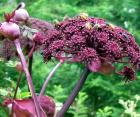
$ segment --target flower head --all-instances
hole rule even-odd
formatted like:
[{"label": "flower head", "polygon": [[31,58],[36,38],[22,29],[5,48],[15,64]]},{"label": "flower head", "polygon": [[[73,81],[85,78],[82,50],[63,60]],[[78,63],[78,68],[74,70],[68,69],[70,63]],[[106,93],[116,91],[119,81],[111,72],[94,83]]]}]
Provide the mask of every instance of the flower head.
[{"label": "flower head", "polygon": [[[51,30],[48,30],[47,33],[46,38],[43,44],[43,55],[45,59],[49,57],[56,57],[55,55],[58,53],[62,53],[58,55],[60,55],[62,58],[64,54],[68,61],[69,60],[70,56],[72,61],[85,63],[89,68],[92,72],[97,72],[101,70],[102,64],[107,63],[111,63],[113,68],[113,63],[117,62],[120,63],[127,63],[132,65],[133,66],[138,66],[140,62],[138,62],[139,60],[139,55],[140,49],[136,42],[135,41],[134,37],[128,32],[120,27],[110,24],[106,21],[103,19],[97,18],[93,18],[86,16],[86,18],[81,17],[81,15],[70,19],[68,19],[56,24],[55,29]],[[52,47],[59,48],[59,49],[51,49],[51,51],[48,49]],[[53,43],[57,40],[57,44]],[[137,69],[134,69],[134,73],[135,71]],[[61,49],[60,50],[60,45],[61,45]]]}]

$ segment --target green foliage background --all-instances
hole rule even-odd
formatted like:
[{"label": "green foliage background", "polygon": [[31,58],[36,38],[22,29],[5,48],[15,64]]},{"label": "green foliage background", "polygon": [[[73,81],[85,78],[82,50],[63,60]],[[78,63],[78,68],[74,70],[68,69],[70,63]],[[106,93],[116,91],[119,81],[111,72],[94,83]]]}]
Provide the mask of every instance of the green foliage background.
[{"label": "green foliage background", "polygon": [[[30,16],[35,17],[51,22],[55,22],[56,20],[61,21],[65,17],[71,17],[77,15],[82,12],[87,12],[90,16],[104,18],[113,24],[118,25],[126,29],[132,33],[136,37],[136,41],[140,44],[140,0],[29,0],[24,0],[27,6]],[[118,117],[122,116],[123,108],[118,102],[119,99],[125,99],[123,100],[133,99],[134,95],[140,95],[140,75],[138,71],[137,76],[137,80],[126,84],[123,82],[121,77],[115,74],[107,75],[100,74],[98,73],[90,74],[87,81],[82,90],[79,94],[77,98],[65,116],[66,117]],[[46,94],[53,97],[56,102],[63,103],[67,98],[74,86],[76,82],[79,78],[80,74],[82,71],[83,66],[78,64],[70,64],[64,63],[60,68],[55,75],[47,88]],[[18,78],[18,74],[13,66],[0,60],[0,103],[4,100],[3,94],[9,92],[14,92],[15,84]],[[42,61],[41,55],[36,53],[34,57],[33,70],[33,81],[38,94],[44,81],[46,76],[57,63],[57,61],[51,61],[46,64]],[[9,12],[22,0],[0,0],[0,19],[3,20],[2,16],[4,12]],[[20,90],[22,97],[26,97],[29,95],[28,90],[24,76],[20,85]],[[2,107],[0,107],[0,117],[8,117],[5,113],[5,109]],[[138,104],[136,112],[140,113],[140,104]]]}]

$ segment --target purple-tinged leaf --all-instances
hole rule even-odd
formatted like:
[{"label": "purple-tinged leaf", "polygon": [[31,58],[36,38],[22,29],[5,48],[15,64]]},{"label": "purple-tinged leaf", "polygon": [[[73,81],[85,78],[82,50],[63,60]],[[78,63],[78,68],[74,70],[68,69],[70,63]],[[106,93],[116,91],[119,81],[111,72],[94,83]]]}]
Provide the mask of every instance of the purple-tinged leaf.
[{"label": "purple-tinged leaf", "polygon": [[[12,109],[12,116],[15,117],[37,117],[37,116],[34,103],[32,98],[28,99],[20,99],[22,100],[16,99],[17,100],[9,99],[5,100],[3,105],[7,107],[11,107],[8,109]],[[51,98],[47,96],[41,96],[40,99],[38,99],[40,103],[41,108],[42,106],[41,110],[42,108],[41,113],[41,117],[54,117],[55,111],[55,104],[52,98]]]}]

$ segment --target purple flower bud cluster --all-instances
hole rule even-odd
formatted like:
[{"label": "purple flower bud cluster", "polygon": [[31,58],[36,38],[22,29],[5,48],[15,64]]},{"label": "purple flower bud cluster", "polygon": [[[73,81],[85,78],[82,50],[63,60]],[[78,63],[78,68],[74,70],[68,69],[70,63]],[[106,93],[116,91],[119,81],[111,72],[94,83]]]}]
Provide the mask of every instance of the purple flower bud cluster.
[{"label": "purple flower bud cluster", "polygon": [[[0,49],[0,58],[4,58],[6,60],[10,60],[10,59],[15,57],[16,55],[17,57],[17,52],[15,46],[14,48],[14,43],[12,41],[5,39],[2,41],[0,41],[0,46],[1,44]],[[33,45],[33,44],[32,40],[31,40],[27,38],[26,39],[22,37],[18,38],[20,39],[21,47],[22,47],[25,54],[27,55],[31,49]]]},{"label": "purple flower bud cluster", "polygon": [[12,57],[16,55],[16,49],[15,48],[11,48],[12,46],[15,47],[14,46],[13,42],[12,44],[10,40],[2,40],[4,41],[0,42],[1,47],[0,48],[0,57],[2,58],[6,58],[4,59],[8,60]]},{"label": "purple flower bud cluster", "polygon": [[[37,43],[39,45],[44,42],[41,41],[44,40],[45,40],[45,35],[44,33],[49,29],[53,29],[53,25],[45,21],[40,20],[35,18],[29,18],[28,23],[27,21],[27,25],[32,29],[35,29],[41,32],[36,33],[34,37],[33,41],[27,37],[23,37],[23,34],[21,34],[21,36],[19,37],[22,48],[26,55],[29,54],[30,51],[33,46],[33,42]],[[8,40],[3,37],[0,37],[0,58],[4,58],[4,59],[8,60],[16,56],[17,54],[15,46],[14,48],[14,43],[12,41]],[[40,46],[36,46],[36,49],[38,49],[38,47]],[[24,32],[20,32],[22,33]],[[1,34],[0,36],[2,36]]]},{"label": "purple flower bud cluster", "polygon": [[[50,60],[52,56],[53,57],[62,59],[69,60],[69,59],[75,62],[80,62],[84,63],[88,66],[90,70],[94,72],[96,71],[100,71],[101,68],[103,63],[111,63],[112,65],[116,62],[121,63],[128,63],[128,66],[134,66],[127,69],[126,70],[124,66],[125,71],[123,73],[124,76],[128,76],[129,71],[132,71],[135,75],[134,71],[138,69],[140,65],[139,63],[140,59],[139,60],[140,54],[140,49],[135,40],[133,36],[125,30],[120,27],[110,24],[106,21],[103,19],[98,18],[84,17],[78,16],[73,18],[65,20],[55,25],[55,29],[46,31],[47,34],[45,39],[43,43],[42,42],[43,48],[43,56],[45,60],[45,61]],[[128,80],[132,80],[135,78],[131,76],[126,78],[130,79]],[[94,63],[99,63],[97,64]]]},{"label": "purple flower bud cluster", "polygon": [[53,29],[53,25],[45,21],[35,18],[30,18],[28,22],[30,25],[31,23],[31,27],[40,31],[44,32],[48,30],[49,29]]}]

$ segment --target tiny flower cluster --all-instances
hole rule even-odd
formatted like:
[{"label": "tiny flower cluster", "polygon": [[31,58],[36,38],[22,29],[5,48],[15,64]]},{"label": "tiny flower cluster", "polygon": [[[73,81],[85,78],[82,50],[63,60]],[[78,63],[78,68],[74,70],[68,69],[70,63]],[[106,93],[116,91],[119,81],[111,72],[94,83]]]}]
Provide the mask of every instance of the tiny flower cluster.
[{"label": "tiny flower cluster", "polygon": [[[70,60],[76,62],[81,62],[86,64],[92,72],[99,71],[102,69],[102,64],[107,63],[112,64],[116,62],[121,63],[128,63],[128,66],[134,66],[132,67],[128,67],[127,70],[124,66],[124,70],[121,72],[123,76],[125,76],[129,79],[127,80],[131,80],[135,79],[135,70],[139,69],[139,60],[140,54],[139,56],[140,51],[139,47],[135,41],[134,37],[129,33],[125,30],[120,27],[110,24],[106,21],[103,19],[97,18],[93,18],[85,16],[85,17],[81,15],[79,16],[65,20],[55,25],[55,29],[46,31],[46,35],[44,40],[42,41],[43,49],[43,56],[45,61],[50,60],[52,56],[53,57],[60,59]],[[132,76],[127,77],[130,70],[131,72]]]}]

